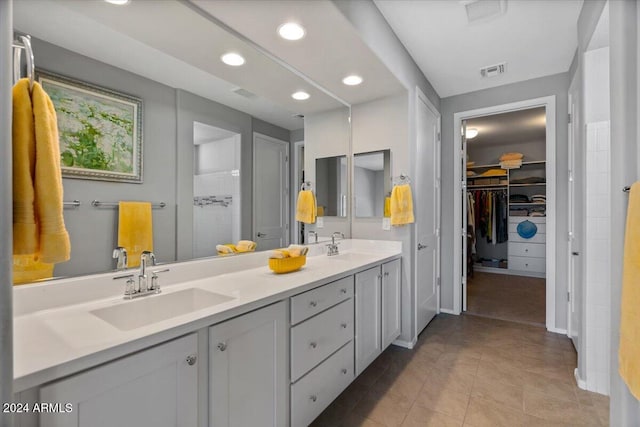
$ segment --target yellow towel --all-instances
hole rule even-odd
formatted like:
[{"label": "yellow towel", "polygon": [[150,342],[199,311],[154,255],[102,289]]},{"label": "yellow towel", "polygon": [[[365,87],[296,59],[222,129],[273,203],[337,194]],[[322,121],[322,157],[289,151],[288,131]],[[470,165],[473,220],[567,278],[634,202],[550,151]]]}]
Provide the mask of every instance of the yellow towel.
[{"label": "yellow towel", "polygon": [[226,244],[224,245],[216,245],[216,249],[218,254],[221,255],[227,255],[231,254],[236,253],[235,246],[235,245]]},{"label": "yellow towel", "polygon": [[13,159],[13,235],[14,271],[15,283],[19,283],[52,277],[54,264],[70,259],[70,243],[63,216],[63,193],[60,163],[59,143],[56,113],[52,102],[39,83],[35,82],[30,94],[28,79],[22,79],[13,87],[13,132],[12,137]]},{"label": "yellow towel", "polygon": [[308,247],[301,245],[291,244],[287,249],[287,251],[290,257],[294,257],[306,255],[308,251]]},{"label": "yellow towel", "polygon": [[322,217],[326,215],[324,213],[325,209],[324,206],[323,206],[319,205],[321,206],[317,206],[317,216],[318,216]]},{"label": "yellow towel", "polygon": [[505,153],[501,156],[499,160],[501,161],[516,160],[520,160],[524,157],[522,153],[512,152],[508,153]]},{"label": "yellow towel", "polygon": [[387,218],[391,216],[391,197],[385,197],[384,206],[384,217]]},{"label": "yellow towel", "polygon": [[152,207],[150,202],[140,202],[120,201],[119,206],[118,246],[124,247],[127,251],[128,255],[128,267],[136,267],[140,265],[140,256],[143,251],[153,251],[153,238]]},{"label": "yellow towel", "polygon": [[619,373],[636,399],[640,399],[640,284],[639,280],[640,274],[640,182],[635,182],[631,188],[627,216],[624,252],[623,282],[622,289],[619,357]]},{"label": "yellow towel", "polygon": [[500,176],[506,176],[507,173],[506,170],[500,169],[490,169],[481,174],[481,176],[487,177]]},{"label": "yellow towel", "polygon": [[248,252],[255,251],[255,250],[257,246],[256,242],[248,240],[241,240],[235,245],[237,252]]},{"label": "yellow towel", "polygon": [[412,193],[411,188],[409,184],[395,185],[392,190],[390,207],[391,215],[391,225],[401,225],[415,222],[414,221]]},{"label": "yellow towel", "polygon": [[296,214],[296,220],[301,222],[310,224],[315,222],[317,214],[316,200],[314,195],[311,190],[303,190],[299,192],[297,203]]},{"label": "yellow towel", "polygon": [[276,249],[271,251],[270,258],[273,259],[281,259],[290,257],[290,254],[288,250],[284,249]]}]

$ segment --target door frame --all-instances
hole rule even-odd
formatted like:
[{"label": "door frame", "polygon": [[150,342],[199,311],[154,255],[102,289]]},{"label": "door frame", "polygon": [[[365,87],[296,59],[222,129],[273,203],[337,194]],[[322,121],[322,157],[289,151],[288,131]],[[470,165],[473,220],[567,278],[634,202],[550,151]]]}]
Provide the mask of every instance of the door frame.
[{"label": "door frame", "polygon": [[[415,104],[415,111],[416,129],[418,119],[419,110],[418,106],[420,102],[424,103],[427,107],[436,117],[437,135],[435,143],[436,145],[436,153],[435,164],[437,172],[437,178],[435,183],[436,199],[437,206],[435,207],[437,228],[436,235],[437,242],[436,249],[436,261],[434,267],[436,270],[436,299],[437,303],[436,312],[438,315],[441,311],[441,222],[441,205],[442,207],[441,194],[441,113],[418,86],[416,87]],[[414,244],[411,250],[411,257],[413,260],[413,272],[414,282],[413,297],[414,301],[413,308],[413,320],[416,330],[416,341],[418,333],[422,332],[417,330],[418,326],[418,265],[417,260],[418,254],[417,243],[419,239],[417,223],[413,230],[413,240]],[[414,171],[419,167],[419,160],[415,154],[418,148],[418,131],[416,130],[415,136]]]},{"label": "door frame", "polygon": [[[556,95],[542,97],[454,113],[453,133],[454,139],[454,241],[454,260],[462,260],[464,255],[462,251],[462,239],[464,230],[458,225],[462,223],[462,197],[458,197],[463,190],[462,169],[461,163],[462,159],[462,138],[460,130],[464,120],[485,116],[539,107],[545,107],[546,117],[546,167],[547,201],[546,224],[547,231],[546,248],[546,329],[552,332],[565,333],[567,331],[556,328],[556,243],[557,239],[556,230]],[[453,291],[453,314],[460,314],[462,310],[462,262],[454,262]]]},{"label": "door frame", "polygon": [[284,174],[286,182],[284,192],[285,190],[284,204],[283,211],[285,219],[285,229],[284,238],[285,246],[288,246],[290,241],[290,225],[291,221],[290,214],[290,178],[289,155],[289,149],[290,143],[286,141],[282,140],[263,134],[257,132],[253,132],[252,157],[252,173],[253,177],[252,190],[252,239],[256,239],[255,235],[257,228],[257,212],[256,194],[257,174],[255,173],[256,157],[256,138],[259,137],[276,144],[282,145],[285,149],[285,169]]},{"label": "door frame", "polygon": [[291,231],[290,242],[299,243],[297,240],[300,232],[300,223],[295,220],[295,212],[296,200],[298,193],[298,184],[301,180],[301,176],[298,172],[302,163],[302,169],[304,172],[304,164],[301,158],[301,153],[304,146],[304,140],[292,142],[291,151],[293,160],[292,177],[292,181],[294,185],[290,192],[290,217]]},{"label": "door frame", "polygon": [[575,268],[576,260],[573,254],[575,250],[573,244],[577,225],[575,219],[576,206],[575,202],[576,162],[576,145],[578,133],[577,128],[578,121],[577,112],[576,92],[579,91],[578,84],[578,77],[576,73],[570,83],[568,91],[568,102],[567,104],[569,117],[568,130],[568,185],[567,189],[568,197],[568,205],[567,228],[568,232],[567,241],[567,288],[568,292],[567,311],[567,334],[577,348],[580,338],[577,335],[575,341],[572,335],[573,321],[573,309],[575,306],[575,289],[576,281]]}]

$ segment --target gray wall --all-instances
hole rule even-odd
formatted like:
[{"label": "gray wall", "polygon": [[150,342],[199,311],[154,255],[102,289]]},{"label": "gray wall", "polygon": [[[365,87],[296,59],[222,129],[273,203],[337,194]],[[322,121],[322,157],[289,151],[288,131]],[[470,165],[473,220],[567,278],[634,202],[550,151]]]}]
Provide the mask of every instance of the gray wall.
[{"label": "gray wall", "polygon": [[640,146],[640,128],[637,124],[640,120],[640,85],[638,73],[640,69],[638,52],[640,45],[638,28],[640,20],[640,10],[636,1],[630,0],[610,1],[610,73],[611,103],[611,192],[612,196],[611,215],[611,305],[611,380],[610,425],[625,427],[638,426],[640,418],[640,403],[630,393],[618,373],[618,349],[622,275],[623,241],[628,195],[622,192],[621,188],[632,183],[640,178]]},{"label": "gray wall", "polygon": [[[454,129],[454,113],[552,95],[556,95],[556,163],[557,191],[556,218],[557,236],[565,236],[567,231],[567,180],[562,178],[567,176],[567,94],[569,82],[567,73],[554,75],[441,99],[442,127],[442,236],[442,260],[453,259],[453,239],[445,237],[454,235],[453,213],[454,199],[453,189],[455,177],[453,173],[454,159],[453,135]],[[556,263],[557,267],[556,284],[556,328],[566,329],[567,306],[562,302],[566,300],[566,286],[567,280],[566,239],[558,238],[556,248]],[[443,262],[442,270],[441,306],[446,309],[453,309],[453,263]]]},{"label": "gray wall", "polygon": [[113,267],[111,253],[117,242],[117,209],[95,209],[89,203],[94,199],[105,201],[134,200],[165,201],[167,208],[153,210],[154,234],[154,251],[160,261],[192,258],[194,148],[193,143],[193,122],[196,121],[240,133],[242,137],[241,160],[241,203],[242,209],[241,238],[252,238],[252,166],[253,130],[286,141],[291,140],[289,131],[254,118],[245,113],[184,91],[175,89],[37,39],[33,39],[34,54],[40,68],[138,97],[143,99],[144,184],[136,184],[70,179],[63,179],[65,200],[79,199],[83,205],[76,209],[65,209],[65,222],[70,233],[72,253],[70,261],[56,266],[55,275],[76,275],[108,270]]}]

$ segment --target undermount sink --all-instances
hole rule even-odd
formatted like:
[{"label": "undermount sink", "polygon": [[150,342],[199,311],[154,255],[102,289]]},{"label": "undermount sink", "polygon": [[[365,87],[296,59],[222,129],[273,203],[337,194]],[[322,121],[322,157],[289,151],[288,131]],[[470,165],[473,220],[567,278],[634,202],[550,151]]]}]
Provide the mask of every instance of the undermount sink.
[{"label": "undermount sink", "polygon": [[353,262],[366,262],[371,261],[373,255],[369,254],[349,252],[344,252],[346,253],[341,253],[337,255],[328,256],[329,259],[339,260]]},{"label": "undermount sink", "polygon": [[202,309],[217,305],[234,299],[235,298],[195,288],[190,288],[185,290],[164,294],[156,295],[91,311],[90,313],[94,315],[122,331],[127,331]]}]

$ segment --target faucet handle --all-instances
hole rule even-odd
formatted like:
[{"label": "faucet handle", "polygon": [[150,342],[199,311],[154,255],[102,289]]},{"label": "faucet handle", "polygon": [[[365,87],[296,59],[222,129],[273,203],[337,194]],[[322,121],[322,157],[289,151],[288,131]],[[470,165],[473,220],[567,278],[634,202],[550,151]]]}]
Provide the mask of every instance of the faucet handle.
[{"label": "faucet handle", "polygon": [[133,296],[132,295],[136,293],[135,285],[134,274],[127,274],[123,275],[115,276],[114,275],[113,280],[127,279],[125,286],[124,297],[125,299],[129,299]]},{"label": "faucet handle", "polygon": [[157,293],[161,293],[160,288],[158,274],[161,273],[168,272],[170,271],[169,267],[164,269],[152,271],[151,283],[149,288],[148,289],[148,290],[152,290],[156,292]]}]

